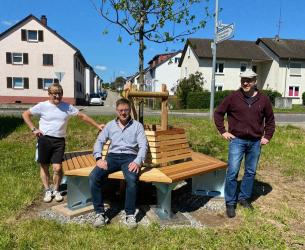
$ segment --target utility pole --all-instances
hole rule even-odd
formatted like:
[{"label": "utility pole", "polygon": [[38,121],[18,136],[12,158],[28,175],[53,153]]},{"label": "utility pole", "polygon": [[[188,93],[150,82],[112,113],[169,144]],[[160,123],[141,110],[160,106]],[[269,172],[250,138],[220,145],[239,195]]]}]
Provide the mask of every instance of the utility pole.
[{"label": "utility pole", "polygon": [[216,59],[216,54],[217,42],[218,24],[218,0],[215,0],[215,11],[214,30],[214,40],[211,45],[213,58],[212,65],[212,74],[211,87],[210,106],[210,112],[209,117],[211,121],[213,119],[214,105],[215,83],[215,77]]}]

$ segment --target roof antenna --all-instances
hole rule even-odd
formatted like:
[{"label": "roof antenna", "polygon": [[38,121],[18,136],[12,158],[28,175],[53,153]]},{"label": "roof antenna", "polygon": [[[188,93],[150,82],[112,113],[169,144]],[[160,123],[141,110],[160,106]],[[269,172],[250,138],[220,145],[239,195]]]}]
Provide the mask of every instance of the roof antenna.
[{"label": "roof antenna", "polygon": [[278,41],[280,40],[280,31],[282,22],[281,17],[282,2],[282,0],[280,2],[280,11],[278,25],[277,24],[278,28],[277,33],[275,37],[275,40]]}]

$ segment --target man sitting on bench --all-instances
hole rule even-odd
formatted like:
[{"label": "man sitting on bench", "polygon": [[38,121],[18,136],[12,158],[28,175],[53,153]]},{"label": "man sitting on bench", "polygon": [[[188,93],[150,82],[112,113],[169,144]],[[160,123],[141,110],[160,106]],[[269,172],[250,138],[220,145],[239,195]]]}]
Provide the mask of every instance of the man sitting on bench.
[{"label": "man sitting on bench", "polygon": [[[89,181],[92,197],[93,204],[96,215],[93,225],[96,227],[100,227],[106,224],[107,220],[105,213],[102,192],[102,187],[108,174],[121,170],[123,173],[126,181],[125,206],[126,217],[125,222],[129,228],[135,228],[137,224],[135,216],[135,208],[137,188],[137,184],[140,167],[145,159],[147,150],[147,141],[144,129],[142,124],[132,119],[130,115],[131,107],[130,103],[127,99],[121,98],[116,103],[117,118],[107,123],[105,127],[99,135],[95,143],[93,155],[96,160],[96,166],[91,173],[89,177]],[[101,154],[103,146],[107,140],[111,140],[107,156],[104,161]]]}]

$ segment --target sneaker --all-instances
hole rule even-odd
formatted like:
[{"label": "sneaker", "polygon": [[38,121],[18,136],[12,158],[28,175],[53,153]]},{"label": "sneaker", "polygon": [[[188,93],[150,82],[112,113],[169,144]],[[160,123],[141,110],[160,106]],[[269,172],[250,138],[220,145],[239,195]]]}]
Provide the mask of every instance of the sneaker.
[{"label": "sneaker", "polygon": [[136,228],[138,224],[137,225],[136,218],[134,215],[127,215],[125,219],[125,223],[129,229],[131,229]]},{"label": "sneaker", "polygon": [[59,191],[54,191],[53,193],[53,197],[54,196],[56,201],[59,202],[61,202],[63,199],[63,197]]},{"label": "sneaker", "polygon": [[250,202],[244,199],[240,200],[237,202],[243,207],[247,209],[254,210],[254,208]]},{"label": "sneaker", "polygon": [[97,228],[104,226],[108,221],[108,219],[105,215],[104,213],[98,213],[95,215],[95,219],[93,223],[93,226]]},{"label": "sneaker", "polygon": [[235,206],[233,205],[226,205],[226,213],[229,219],[230,218],[234,218],[236,215],[235,210]]},{"label": "sneaker", "polygon": [[45,193],[43,200],[43,201],[47,203],[52,201],[52,191],[50,190],[46,190]]}]

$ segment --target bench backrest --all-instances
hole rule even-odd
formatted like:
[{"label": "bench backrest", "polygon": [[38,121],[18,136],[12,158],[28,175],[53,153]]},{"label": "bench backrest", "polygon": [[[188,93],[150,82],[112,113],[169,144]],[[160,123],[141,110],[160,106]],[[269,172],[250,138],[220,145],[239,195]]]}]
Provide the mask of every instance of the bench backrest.
[{"label": "bench backrest", "polygon": [[[184,129],[177,128],[173,128],[168,130],[158,130],[160,131],[148,130],[146,126],[145,131],[149,146],[145,163],[151,165],[156,165],[160,164],[165,165],[171,164],[172,162],[183,161],[191,158],[191,150],[188,143]],[[107,154],[110,144],[111,143],[107,142],[104,147],[102,153],[104,159]]]},{"label": "bench backrest", "polygon": [[[192,156],[190,147],[189,146],[184,129],[177,128],[173,128],[168,130],[159,130],[151,129],[151,130],[147,127],[145,127],[145,132],[148,140],[149,148],[147,153],[147,157],[144,165],[155,166],[164,166],[179,162],[184,161],[190,160]],[[63,166],[63,170],[65,171],[87,167],[95,166],[95,160],[92,154],[92,150],[85,150],[87,151],[75,152],[71,152],[65,153],[64,157]],[[111,142],[108,142],[104,145],[102,154],[104,160],[106,156]]]}]

